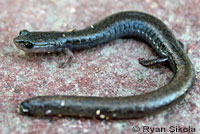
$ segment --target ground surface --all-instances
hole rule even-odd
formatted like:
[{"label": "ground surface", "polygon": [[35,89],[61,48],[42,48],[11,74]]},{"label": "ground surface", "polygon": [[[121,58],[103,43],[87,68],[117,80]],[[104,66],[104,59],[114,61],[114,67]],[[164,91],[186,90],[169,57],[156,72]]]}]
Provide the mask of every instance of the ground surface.
[{"label": "ground surface", "polygon": [[[133,129],[135,125],[141,128],[138,133],[143,133],[147,134],[151,132],[143,130],[143,126],[147,126],[151,128],[159,128],[164,127],[167,131],[164,133],[169,133],[168,128],[171,126],[191,129],[188,127],[195,128],[196,134],[200,134],[200,72],[200,7],[200,0],[170,0],[166,1],[158,0],[114,0],[110,1],[102,0],[81,0],[77,1],[71,0],[42,0],[38,1],[32,0],[1,0],[0,4],[0,98],[0,134],[32,134],[37,133],[60,134],[64,133],[73,134],[80,133],[95,134],[104,134],[102,133],[117,134],[134,133]],[[65,55],[33,55],[25,54],[14,46],[13,42],[13,38],[18,35],[19,31],[23,29],[34,30],[61,30],[66,31],[70,29],[80,29],[92,24],[108,15],[124,10],[136,10],[146,12],[158,17],[166,23],[172,30],[178,39],[184,43],[188,54],[196,70],[196,81],[191,91],[181,103],[169,109],[154,115],[140,119],[122,120],[114,120],[106,121],[90,119],[77,119],[68,117],[59,119],[56,118],[46,119],[33,118],[20,115],[15,111],[20,102],[31,97],[41,95],[49,95],[60,94],[64,95],[123,96],[140,94],[151,91],[168,83],[172,75],[169,69],[164,66],[159,66],[152,68],[146,68],[138,64],[137,58],[149,57],[151,58],[157,55],[145,44],[141,42],[130,39],[118,39],[104,46],[74,54],[75,62],[69,67],[63,69],[58,67],[58,62],[63,60],[68,57]],[[184,132],[188,134],[193,132]],[[152,132],[155,134],[159,132]]]}]

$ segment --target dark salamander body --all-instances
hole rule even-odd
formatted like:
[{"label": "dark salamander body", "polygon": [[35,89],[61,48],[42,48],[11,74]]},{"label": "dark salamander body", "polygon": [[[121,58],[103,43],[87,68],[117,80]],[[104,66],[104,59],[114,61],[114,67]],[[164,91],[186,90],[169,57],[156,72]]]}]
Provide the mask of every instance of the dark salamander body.
[{"label": "dark salamander body", "polygon": [[169,28],[160,20],[150,15],[139,12],[128,11],[126,12],[122,12],[109,16],[93,25],[90,26],[84,29],[70,32],[30,32],[26,30],[21,31],[19,36],[14,39],[14,42],[16,46],[26,52],[60,52],[66,49],[75,50],[87,49],[110,41],[118,38],[127,37],[132,37],[139,38],[146,41],[158,54],[160,58],[152,60],[141,61],[142,64],[152,65],[156,63],[167,61],[174,74],[173,79],[166,85],[152,92],[135,96],[113,97],[101,97],[79,96],[40,96],[26,100],[20,104],[20,112],[31,115],[40,116],[50,116],[55,115],[59,116],[64,115],[64,116],[87,117],[95,117],[103,119],[118,118],[128,118],[141,117],[147,114],[150,114],[161,109],[166,107],[174,102],[181,99],[191,87],[194,79],[194,71],[192,63],[181,47],[179,43]]}]

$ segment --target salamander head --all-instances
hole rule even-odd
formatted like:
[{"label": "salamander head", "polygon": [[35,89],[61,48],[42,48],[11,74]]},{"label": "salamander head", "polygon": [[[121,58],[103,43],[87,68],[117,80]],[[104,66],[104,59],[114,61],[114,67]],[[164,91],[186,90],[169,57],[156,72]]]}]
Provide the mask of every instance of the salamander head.
[{"label": "salamander head", "polygon": [[26,30],[22,30],[16,38],[14,38],[13,42],[15,43],[16,47],[26,52],[36,53],[53,52],[58,52],[57,46],[55,45],[59,43],[56,39],[55,41],[55,37],[59,37],[58,34],[60,33],[52,32],[30,32]]}]

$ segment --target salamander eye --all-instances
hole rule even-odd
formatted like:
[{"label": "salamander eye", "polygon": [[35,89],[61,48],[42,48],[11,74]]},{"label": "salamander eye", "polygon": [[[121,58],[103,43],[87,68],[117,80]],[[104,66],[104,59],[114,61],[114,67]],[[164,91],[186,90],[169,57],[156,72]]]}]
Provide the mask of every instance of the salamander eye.
[{"label": "salamander eye", "polygon": [[19,35],[23,36],[28,34],[30,32],[27,30],[23,30],[19,32]]},{"label": "salamander eye", "polygon": [[33,44],[26,42],[25,45],[25,47],[29,49],[33,48]]}]

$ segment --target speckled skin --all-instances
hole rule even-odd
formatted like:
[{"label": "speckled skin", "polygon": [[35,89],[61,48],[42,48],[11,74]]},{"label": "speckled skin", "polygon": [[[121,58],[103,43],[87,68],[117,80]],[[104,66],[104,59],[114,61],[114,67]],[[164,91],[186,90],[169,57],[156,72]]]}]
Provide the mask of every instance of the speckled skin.
[{"label": "speckled skin", "polygon": [[22,31],[19,36],[13,40],[18,48],[28,52],[60,52],[67,48],[73,50],[87,49],[91,47],[94,47],[100,44],[105,43],[117,38],[124,37],[136,37],[144,40],[158,53],[161,58],[167,58],[171,69],[174,73],[173,79],[166,85],[152,92],[141,95],[121,97],[95,97],[73,96],[44,96],[28,99],[21,103],[20,108],[20,112],[31,115],[41,116],[62,115],[81,117],[95,117],[103,119],[118,118],[129,118],[140,117],[157,111],[182,98],[191,87],[194,79],[194,69],[191,62],[172,33],[164,23],[158,19],[150,15],[139,12],[122,12],[112,15],[97,23],[85,29],[71,32],[29,32],[25,30]]}]

